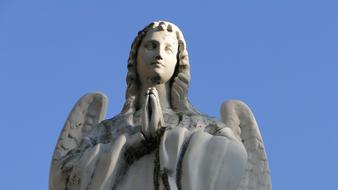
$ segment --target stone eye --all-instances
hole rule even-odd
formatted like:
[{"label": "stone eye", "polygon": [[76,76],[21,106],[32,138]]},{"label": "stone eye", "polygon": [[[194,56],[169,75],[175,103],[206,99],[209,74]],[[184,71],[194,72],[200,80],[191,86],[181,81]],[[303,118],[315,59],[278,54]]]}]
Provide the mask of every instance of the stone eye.
[{"label": "stone eye", "polygon": [[166,46],[165,48],[165,52],[166,51],[170,53],[173,53],[173,49],[169,46]]},{"label": "stone eye", "polygon": [[153,42],[148,42],[147,44],[146,42],[145,48],[149,50],[153,50],[157,48],[157,44]]}]

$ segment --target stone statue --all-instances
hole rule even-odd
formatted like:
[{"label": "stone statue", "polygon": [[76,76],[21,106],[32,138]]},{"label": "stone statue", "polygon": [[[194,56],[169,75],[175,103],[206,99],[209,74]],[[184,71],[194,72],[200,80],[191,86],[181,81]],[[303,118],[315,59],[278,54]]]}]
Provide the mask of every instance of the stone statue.
[{"label": "stone statue", "polygon": [[271,190],[271,183],[267,160],[262,139],[254,117],[248,106],[241,102],[233,100],[224,102],[221,107],[221,122],[196,111],[187,99],[188,87],[190,79],[190,67],[186,45],[182,33],[177,26],[169,22],[159,21],[150,24],[140,31],[132,44],[128,62],[126,101],[120,114],[110,119],[104,120],[107,104],[107,97],[101,93],[91,93],[84,96],[75,105],[68,118],[58,140],[51,164],[49,190],[109,190],[113,189],[122,190],[170,190]]}]

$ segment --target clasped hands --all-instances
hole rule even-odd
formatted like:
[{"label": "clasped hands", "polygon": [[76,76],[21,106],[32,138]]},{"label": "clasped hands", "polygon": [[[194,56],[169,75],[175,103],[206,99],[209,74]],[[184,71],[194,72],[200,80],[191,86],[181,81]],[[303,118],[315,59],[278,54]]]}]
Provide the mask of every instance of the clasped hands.
[{"label": "clasped hands", "polygon": [[145,94],[145,99],[143,107],[142,123],[141,130],[144,136],[147,140],[152,140],[156,138],[158,134],[160,128],[164,126],[164,121],[163,116],[162,109],[160,104],[159,95],[155,87],[152,88],[149,88]]}]

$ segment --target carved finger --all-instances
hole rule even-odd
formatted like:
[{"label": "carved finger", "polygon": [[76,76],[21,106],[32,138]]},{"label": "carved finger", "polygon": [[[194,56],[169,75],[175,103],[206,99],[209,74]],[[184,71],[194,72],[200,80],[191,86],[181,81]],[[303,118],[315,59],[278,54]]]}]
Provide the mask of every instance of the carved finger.
[{"label": "carved finger", "polygon": [[145,137],[148,138],[150,137],[149,126],[149,113],[148,113],[149,95],[146,95],[143,109],[142,123],[141,130]]},{"label": "carved finger", "polygon": [[148,95],[153,95],[149,97],[153,97],[155,98],[151,100],[154,100],[154,104],[156,105],[156,109],[157,107],[160,113],[162,113],[162,112],[161,108],[160,110],[161,106],[159,96],[157,89],[153,87],[153,88],[150,89],[150,94]]},{"label": "carved finger", "polygon": [[153,87],[154,88],[151,88],[149,93],[154,95],[156,99],[159,99],[159,95],[157,89]]},{"label": "carved finger", "polygon": [[163,117],[162,108],[160,102],[159,95],[157,90],[154,86],[153,89],[152,87],[150,93],[154,95],[155,99],[156,107],[157,108],[156,112],[158,112],[159,116],[159,122],[160,126],[164,126],[164,122]]},{"label": "carved finger", "polygon": [[151,87],[150,89],[149,87],[145,93],[145,96],[149,95]]},{"label": "carved finger", "polygon": [[162,109],[157,105],[156,101],[157,101],[154,95],[152,94],[150,94],[149,97],[150,101],[149,102],[152,110],[151,117],[149,123],[149,130],[152,137],[155,137],[156,135],[157,130],[158,130],[160,118],[159,109]]},{"label": "carved finger", "polygon": [[159,91],[155,90],[155,94],[154,94],[156,101],[155,101],[157,109],[159,116],[159,128],[163,126],[164,126],[164,122],[162,109],[159,97],[158,92]]}]

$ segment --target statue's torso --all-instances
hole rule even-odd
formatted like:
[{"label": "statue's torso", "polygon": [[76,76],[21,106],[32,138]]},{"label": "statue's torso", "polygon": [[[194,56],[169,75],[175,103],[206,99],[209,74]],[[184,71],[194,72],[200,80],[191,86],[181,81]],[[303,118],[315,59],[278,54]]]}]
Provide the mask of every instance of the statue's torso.
[{"label": "statue's torso", "polygon": [[[69,187],[81,187],[73,189],[82,189],[85,187],[89,189],[120,189],[124,190],[141,189],[147,190],[156,189],[201,189],[228,186],[230,190],[234,184],[238,181],[227,181],[227,178],[234,178],[231,170],[241,171],[245,165],[246,154],[244,149],[241,144],[234,140],[231,131],[227,130],[225,125],[208,117],[198,114],[185,114],[173,112],[164,112],[165,129],[161,135],[161,139],[156,142],[147,142],[140,133],[141,113],[137,112],[131,115],[120,115],[108,120],[101,122],[92,132],[88,137],[92,140],[91,144],[82,150],[70,176],[88,181],[76,182]],[[228,171],[218,171],[220,167]],[[231,166],[236,165],[237,169]],[[225,158],[227,162],[222,161]],[[222,180],[218,181],[221,176]],[[221,132],[225,129],[226,132]]]}]

